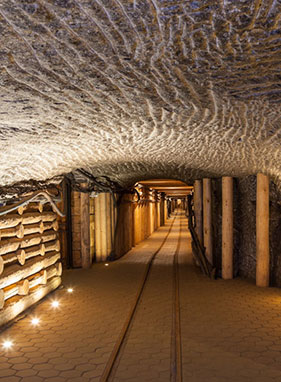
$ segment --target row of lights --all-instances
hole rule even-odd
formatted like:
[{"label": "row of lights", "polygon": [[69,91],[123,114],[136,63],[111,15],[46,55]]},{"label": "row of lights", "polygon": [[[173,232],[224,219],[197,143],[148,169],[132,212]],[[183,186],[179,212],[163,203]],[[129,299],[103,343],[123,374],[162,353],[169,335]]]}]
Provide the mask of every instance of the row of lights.
[{"label": "row of lights", "polygon": [[[2,344],[2,348],[6,350],[8,350],[12,348],[13,344],[14,343],[10,340],[5,340]],[[37,317],[33,317],[31,320],[31,324],[34,326],[38,326],[40,323],[40,319]],[[51,303],[52,308],[56,309],[59,308],[60,304],[61,303],[57,300],[53,300]],[[69,293],[73,293],[73,288],[68,288],[67,291]],[[105,263],[105,266],[109,266],[109,264],[107,263]]]},{"label": "row of lights", "polygon": [[[2,348],[6,350],[7,350],[11,349],[13,345],[13,340],[12,342],[9,338],[2,343]],[[32,326],[39,326],[40,323],[40,319],[37,317],[33,317],[30,322]],[[59,308],[60,304],[61,303],[57,300],[53,300],[51,303],[51,307],[55,309]],[[73,293],[73,288],[68,288],[67,291],[69,293]]]}]

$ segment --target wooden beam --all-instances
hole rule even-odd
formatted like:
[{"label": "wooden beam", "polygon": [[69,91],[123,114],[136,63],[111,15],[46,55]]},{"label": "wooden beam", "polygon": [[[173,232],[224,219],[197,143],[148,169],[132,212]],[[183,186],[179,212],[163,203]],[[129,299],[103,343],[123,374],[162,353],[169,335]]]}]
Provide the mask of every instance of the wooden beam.
[{"label": "wooden beam", "polygon": [[195,219],[196,225],[195,230],[197,234],[199,240],[202,245],[203,245],[203,195],[202,184],[202,180],[196,180],[194,184],[194,207]]},{"label": "wooden beam", "polygon": [[222,279],[233,279],[233,177],[223,177],[222,180]]},{"label": "wooden beam", "polygon": [[[90,243],[90,206],[89,193],[83,192],[81,192],[80,199],[81,226],[80,224],[81,230],[81,260],[82,268],[90,268],[91,266]],[[80,185],[86,188],[88,183],[84,183]]]},{"label": "wooden beam", "polygon": [[106,221],[106,256],[109,256],[111,253],[113,248],[112,247],[113,243],[112,232],[112,204],[111,202],[112,198],[111,193],[106,193],[106,217],[105,215]]},{"label": "wooden beam", "polygon": [[212,244],[213,246],[212,239],[212,226],[211,205],[211,179],[207,178],[203,178],[203,213],[204,235],[204,245],[206,249],[206,256],[211,265],[212,263],[213,265],[213,251]]},{"label": "wooden beam", "polygon": [[106,216],[107,208],[106,203],[107,195],[106,193],[102,193],[99,195],[100,199],[100,214],[101,240],[101,261],[106,261],[107,255],[107,225]]},{"label": "wooden beam", "polygon": [[257,176],[257,190],[256,213],[256,285],[258,286],[265,287],[269,286],[270,257],[269,246],[269,177],[260,173]]},{"label": "wooden beam", "polygon": [[96,260],[97,262],[102,261],[101,254],[101,220],[100,207],[101,203],[100,198],[101,198],[101,194],[100,194],[95,198],[94,202],[95,214],[94,212],[95,222],[95,248]]}]

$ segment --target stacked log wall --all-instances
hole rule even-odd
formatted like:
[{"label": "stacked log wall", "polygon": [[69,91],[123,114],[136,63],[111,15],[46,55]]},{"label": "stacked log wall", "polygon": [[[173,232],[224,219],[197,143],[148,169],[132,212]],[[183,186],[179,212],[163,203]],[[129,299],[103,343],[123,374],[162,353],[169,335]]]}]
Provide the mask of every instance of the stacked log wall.
[{"label": "stacked log wall", "polygon": [[50,204],[30,203],[27,207],[19,208],[17,212],[12,212],[0,217],[0,325],[5,324],[27,308],[39,300],[51,291],[57,288],[61,283],[62,268],[60,250],[60,242],[58,236],[58,226],[57,215],[52,210]]},{"label": "stacked log wall", "polygon": [[94,202],[94,198],[90,198],[90,255],[92,259],[94,258],[95,248],[95,239],[94,235],[95,223],[95,213]]}]

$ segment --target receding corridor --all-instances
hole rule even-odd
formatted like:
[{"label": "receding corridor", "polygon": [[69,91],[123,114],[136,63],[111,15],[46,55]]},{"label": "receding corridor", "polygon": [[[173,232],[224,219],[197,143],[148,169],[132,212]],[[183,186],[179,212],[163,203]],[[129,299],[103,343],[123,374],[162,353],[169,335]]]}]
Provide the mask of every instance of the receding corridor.
[{"label": "receding corridor", "polygon": [[0,382],[281,382],[281,112],[281,0],[140,0],[0,0]]},{"label": "receding corridor", "polygon": [[[38,305],[30,309],[13,325],[2,332],[1,337],[13,340],[13,349],[0,354],[0,374],[2,382],[80,382],[101,381],[110,357],[130,312],[148,263],[154,253],[158,250],[153,262],[136,311],[108,379],[112,381],[173,381],[174,334],[173,323],[174,254],[178,255],[182,380],[195,382],[252,381],[279,381],[281,377],[281,342],[280,291],[276,288],[259,288],[250,282],[241,279],[229,280],[210,280],[193,265],[191,254],[191,241],[187,226],[187,219],[179,209],[168,221],[166,225],[160,228],[118,261],[107,263],[94,264],[91,269],[65,271],[63,278],[63,287],[50,295]],[[30,320],[35,317],[40,319],[39,326],[33,327]],[[59,301],[59,308],[52,307],[52,301]],[[73,293],[66,292],[69,287],[73,287]]]}]

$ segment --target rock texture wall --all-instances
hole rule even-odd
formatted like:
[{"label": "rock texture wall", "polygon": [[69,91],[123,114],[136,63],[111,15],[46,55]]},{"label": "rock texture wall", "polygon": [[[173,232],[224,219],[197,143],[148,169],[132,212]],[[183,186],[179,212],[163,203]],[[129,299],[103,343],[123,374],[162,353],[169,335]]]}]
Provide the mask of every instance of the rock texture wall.
[{"label": "rock texture wall", "polygon": [[221,262],[222,240],[222,189],[221,191],[222,184],[221,179],[212,179],[212,199],[211,203],[212,209],[212,223],[213,245],[213,264],[217,270],[217,275],[221,275]]},{"label": "rock texture wall", "polygon": [[243,276],[255,279],[256,265],[256,176],[251,176],[236,180],[238,196],[237,201],[238,202],[235,219],[238,223],[238,229],[235,233],[238,240],[239,245],[236,249],[236,254],[238,261],[239,273]]},{"label": "rock texture wall", "polygon": [[271,281],[271,285],[281,286],[281,239],[280,235],[281,231],[281,197],[280,193],[275,185],[271,182],[270,189],[270,241],[271,266],[271,275],[270,273]]},{"label": "rock texture wall", "polygon": [[253,174],[259,171],[270,174],[279,183],[281,178],[280,118],[280,2],[269,0],[206,1],[156,0],[129,1],[125,0],[2,0],[0,4],[0,108],[1,112],[0,131],[1,162],[0,173],[2,185],[29,179],[42,180],[82,167],[92,171],[94,175],[108,175],[122,184],[132,184],[135,180],[155,177],[176,178],[188,181],[205,176],[233,175],[238,176]]}]

